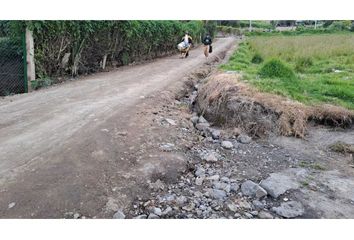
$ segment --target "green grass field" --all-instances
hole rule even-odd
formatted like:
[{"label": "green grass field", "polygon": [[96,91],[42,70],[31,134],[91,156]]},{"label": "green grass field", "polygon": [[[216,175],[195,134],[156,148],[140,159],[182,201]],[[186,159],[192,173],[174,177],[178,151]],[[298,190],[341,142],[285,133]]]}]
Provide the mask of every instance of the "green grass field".
[{"label": "green grass field", "polygon": [[[225,70],[235,70],[243,73],[244,79],[263,91],[270,92],[285,96],[299,101],[308,104],[328,103],[345,107],[349,109],[354,109],[354,34],[322,34],[320,35],[282,36],[258,36],[250,37],[240,45],[227,64],[220,66]],[[267,64],[270,60],[272,64]]]}]

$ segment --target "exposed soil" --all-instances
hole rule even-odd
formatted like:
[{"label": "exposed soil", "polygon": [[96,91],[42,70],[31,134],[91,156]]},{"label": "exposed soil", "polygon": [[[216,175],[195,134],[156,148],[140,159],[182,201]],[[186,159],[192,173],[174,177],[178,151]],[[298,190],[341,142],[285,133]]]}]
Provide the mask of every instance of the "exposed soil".
[{"label": "exposed soil", "polygon": [[[161,97],[167,89],[173,90],[183,82],[183,78],[205,63],[213,62],[219,54],[224,55],[229,48],[235,45],[235,38],[219,39],[215,44],[215,55],[206,61],[201,48],[193,49],[187,59],[180,59],[177,55],[159,59],[150,63],[129,67],[123,67],[108,73],[99,73],[74,81],[27,94],[8,97],[0,100],[0,197],[0,217],[5,218],[55,218],[70,217],[71,212],[90,217],[106,217],[111,218],[115,208],[106,203],[113,197],[120,208],[126,207],[132,198],[145,192],[144,184],[153,172],[169,166],[176,166],[184,161],[183,155],[176,153],[161,154],[159,147],[160,142],[166,141],[166,136],[159,131],[152,121],[154,116],[149,110],[155,106],[162,107]],[[151,153],[147,153],[146,148],[151,149]]]}]

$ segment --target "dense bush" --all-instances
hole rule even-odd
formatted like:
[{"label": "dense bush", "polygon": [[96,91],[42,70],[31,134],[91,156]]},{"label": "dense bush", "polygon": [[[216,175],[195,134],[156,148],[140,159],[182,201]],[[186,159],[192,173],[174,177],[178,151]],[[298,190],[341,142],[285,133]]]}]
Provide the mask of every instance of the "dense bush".
[{"label": "dense bush", "polygon": [[[35,58],[37,75],[41,78],[50,77],[50,78],[63,75],[70,74],[74,76],[85,73],[95,72],[100,70],[106,61],[106,66],[116,66],[125,65],[133,62],[146,60],[172,53],[176,50],[176,46],[182,39],[184,31],[189,31],[193,38],[194,42],[198,43],[206,31],[203,21],[31,21],[21,22],[17,21],[12,24],[13,29],[20,31],[26,26],[33,31],[35,46]],[[211,21],[207,25],[208,31],[213,31],[214,26]]]},{"label": "dense bush", "polygon": [[350,30],[352,24],[350,20],[346,20],[348,21],[335,21],[328,27],[330,30],[341,31],[346,30]]},{"label": "dense bush", "polygon": [[272,59],[268,61],[267,61],[261,68],[259,73],[261,77],[267,77],[271,78],[275,77],[280,78],[293,78],[296,76],[295,75],[292,69],[280,60],[278,59]]},{"label": "dense bush", "polygon": [[259,53],[255,53],[251,61],[253,63],[258,64],[263,62],[263,58],[262,57]]}]

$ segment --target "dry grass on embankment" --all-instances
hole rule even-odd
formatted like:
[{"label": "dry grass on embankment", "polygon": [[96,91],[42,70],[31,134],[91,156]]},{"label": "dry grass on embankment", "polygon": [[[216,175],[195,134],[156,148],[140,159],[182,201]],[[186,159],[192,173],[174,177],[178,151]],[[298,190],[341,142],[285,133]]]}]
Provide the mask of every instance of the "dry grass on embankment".
[{"label": "dry grass on embankment", "polygon": [[310,120],[321,124],[344,128],[349,127],[354,123],[354,112],[341,107],[329,105],[307,106],[301,103],[290,100],[283,97],[258,91],[250,86],[240,81],[240,75],[221,73],[216,73],[208,78],[206,83],[200,88],[197,99],[196,104],[197,111],[202,114],[210,121],[217,125],[221,125],[227,127],[238,127],[254,136],[260,136],[269,134],[271,132],[282,135],[289,136],[304,137],[307,130],[307,124]]}]

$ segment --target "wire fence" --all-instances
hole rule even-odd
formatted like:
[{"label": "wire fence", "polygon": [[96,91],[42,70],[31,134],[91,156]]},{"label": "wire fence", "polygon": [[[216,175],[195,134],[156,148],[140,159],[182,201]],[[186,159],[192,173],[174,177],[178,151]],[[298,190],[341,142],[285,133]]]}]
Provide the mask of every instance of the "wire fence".
[{"label": "wire fence", "polygon": [[25,67],[25,60],[24,58],[25,54],[24,47],[24,43],[21,37],[17,38],[4,37],[0,37],[0,96],[5,96],[14,94],[23,93],[27,91],[26,87],[26,83],[25,76],[26,78]]}]

